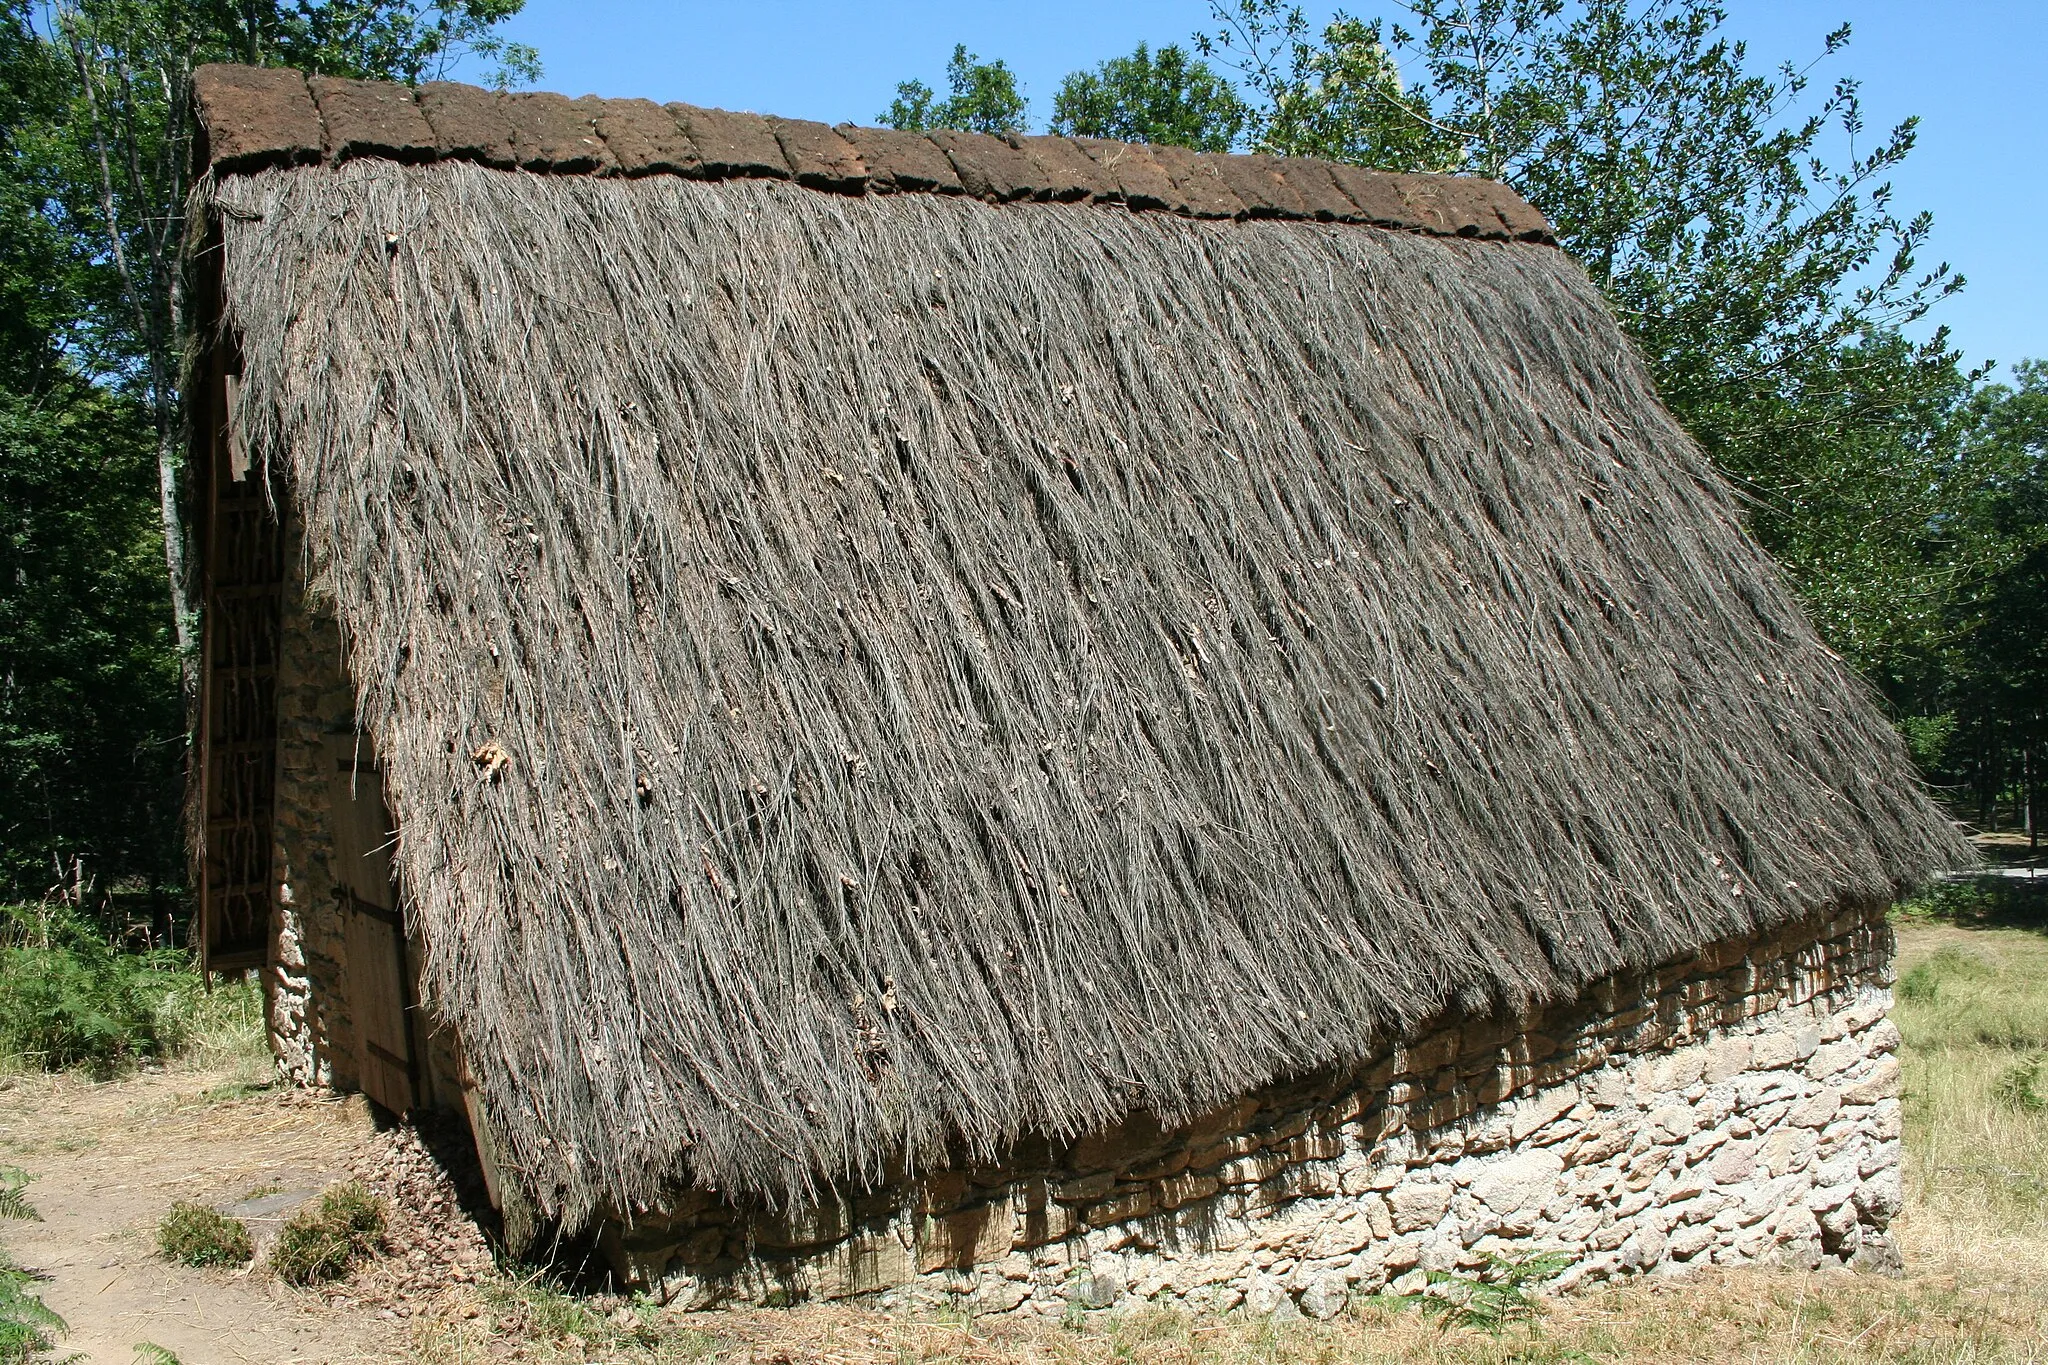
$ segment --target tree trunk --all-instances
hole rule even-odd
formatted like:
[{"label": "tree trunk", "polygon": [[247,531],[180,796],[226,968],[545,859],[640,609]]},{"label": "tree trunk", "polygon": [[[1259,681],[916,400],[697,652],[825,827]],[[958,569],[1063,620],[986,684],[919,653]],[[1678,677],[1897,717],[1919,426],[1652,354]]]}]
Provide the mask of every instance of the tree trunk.
[{"label": "tree trunk", "polygon": [[2023,768],[2022,789],[2024,830],[2028,837],[2030,858],[2039,855],[2039,835],[2035,807],[2036,784],[2035,769],[2033,762],[2033,747],[2031,742],[2023,748]]},{"label": "tree trunk", "polygon": [[[144,69],[149,83],[162,90],[171,121],[166,141],[153,153],[141,143],[133,118],[137,98],[127,54],[107,47],[110,40],[82,12],[59,10],[54,25],[69,47],[91,122],[90,150],[97,164],[99,197],[107,246],[146,359],[148,392],[155,422],[161,520],[170,599],[188,721],[198,693],[198,616],[190,579],[182,503],[182,451],[184,430],[178,376],[184,300],[180,263],[187,149],[182,126],[190,90],[190,52]],[[123,203],[141,216],[133,254],[122,217]]]},{"label": "tree trunk", "polygon": [[189,708],[197,694],[198,668],[197,611],[188,570],[186,540],[182,508],[181,451],[177,430],[160,425],[157,440],[161,525],[183,692]]}]

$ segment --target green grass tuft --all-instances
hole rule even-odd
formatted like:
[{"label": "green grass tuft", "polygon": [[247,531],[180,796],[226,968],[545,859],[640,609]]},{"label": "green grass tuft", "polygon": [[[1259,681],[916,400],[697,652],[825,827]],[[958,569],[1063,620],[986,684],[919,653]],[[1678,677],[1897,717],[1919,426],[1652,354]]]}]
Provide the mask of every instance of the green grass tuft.
[{"label": "green grass tuft", "polygon": [[2044,1095],[2041,1076],[2044,1059],[2039,1055],[2021,1058],[2005,1068],[1994,1082],[1992,1093],[1994,1103],[2005,1109],[2031,1115],[2048,1111],[2048,1095]]},{"label": "green grass tuft", "polygon": [[385,1205],[358,1182],[354,1181],[328,1188],[314,1204],[296,1214],[282,1229],[269,1257],[270,1268],[279,1278],[291,1284],[307,1285],[345,1277],[357,1264],[381,1248],[386,1224]]},{"label": "green grass tuft", "polygon": [[174,1204],[159,1222],[156,1232],[158,1250],[166,1259],[192,1267],[245,1264],[253,1258],[253,1247],[247,1228],[239,1221],[203,1205],[182,1201]]}]

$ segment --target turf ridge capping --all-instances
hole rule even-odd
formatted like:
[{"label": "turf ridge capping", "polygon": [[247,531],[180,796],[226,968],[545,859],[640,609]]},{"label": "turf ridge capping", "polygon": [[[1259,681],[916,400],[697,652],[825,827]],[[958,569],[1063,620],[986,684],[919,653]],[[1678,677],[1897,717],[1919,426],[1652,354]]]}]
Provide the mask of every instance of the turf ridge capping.
[{"label": "turf ridge capping", "polygon": [[954,129],[917,134],[628,99],[499,92],[445,81],[420,85],[305,75],[293,69],[208,64],[193,73],[194,163],[215,175],[242,174],[277,166],[312,166],[372,157],[414,164],[465,161],[541,174],[617,176],[677,175],[697,179],[786,179],[813,190],[857,197],[901,193],[966,194],[994,203],[1106,204],[1195,218],[1292,220],[1352,224],[1441,236],[1555,245],[1545,217],[1507,185],[1477,177],[1376,171],[1310,158],[1192,152],[1185,148],[1056,136],[997,136]]}]

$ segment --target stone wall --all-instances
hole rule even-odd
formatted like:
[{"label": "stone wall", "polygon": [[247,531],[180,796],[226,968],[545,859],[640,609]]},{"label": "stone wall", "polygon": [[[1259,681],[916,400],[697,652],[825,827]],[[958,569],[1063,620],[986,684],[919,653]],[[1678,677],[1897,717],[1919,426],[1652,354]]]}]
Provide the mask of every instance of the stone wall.
[{"label": "stone wall", "polygon": [[883,1305],[945,1302],[971,1311],[1064,1313],[1141,1304],[1331,1316],[1354,1294],[1418,1287],[1429,1270],[1476,1272],[1492,1260],[1563,1250],[1574,1260],[1559,1284],[1708,1263],[1895,1264],[1886,1229],[1900,1202],[1897,1032],[1888,1020],[1892,937],[1875,910],[1712,950],[1659,972],[1604,981],[1573,1004],[1527,1022],[1446,1026],[1361,1068],[1282,1086],[1170,1130],[1141,1115],[1078,1142],[1023,1144],[996,1167],[952,1170],[790,1217],[687,1193],[662,1215],[606,1224],[600,1239],[623,1276],[689,1308],[860,1295]]},{"label": "stone wall", "polygon": [[[282,1074],[293,1083],[347,1090],[357,1087],[359,1038],[350,1001],[344,887],[335,859],[332,799],[335,758],[328,746],[338,736],[357,737],[354,694],[345,669],[342,640],[331,602],[299,572],[288,572],[281,612],[277,706],[278,746],[275,791],[271,952],[265,978],[271,1043]],[[416,1099],[423,1106],[462,1109],[459,1049],[452,1029],[434,1026],[430,1013],[408,1019],[409,1048],[418,1061]],[[293,570],[304,564],[302,530],[294,514],[286,525],[286,562]],[[409,937],[407,970],[417,982],[422,944],[416,933]]]},{"label": "stone wall", "polygon": [[347,1005],[344,935],[338,876],[333,868],[328,737],[354,730],[354,700],[343,668],[340,635],[331,610],[306,583],[302,528],[292,515],[286,527],[286,573],[277,682],[278,769],[275,788],[272,941],[265,981],[272,1044],[285,1078],[300,1084],[352,1088],[356,1082],[356,1035]]}]

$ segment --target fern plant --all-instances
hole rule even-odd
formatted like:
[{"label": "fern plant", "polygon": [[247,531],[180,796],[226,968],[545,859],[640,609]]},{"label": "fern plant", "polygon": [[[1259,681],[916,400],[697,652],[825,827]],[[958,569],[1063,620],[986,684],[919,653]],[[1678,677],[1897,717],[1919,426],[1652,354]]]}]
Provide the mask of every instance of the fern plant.
[{"label": "fern plant", "polygon": [[1435,1319],[1441,1330],[1466,1329],[1497,1337],[1511,1324],[1535,1320],[1542,1308],[1533,1291],[1570,1267],[1573,1258],[1566,1253],[1547,1253],[1516,1260],[1492,1254],[1476,1277],[1444,1271],[1428,1271],[1426,1278],[1428,1289],[1420,1293],[1384,1297],[1396,1307],[1414,1306],[1425,1316]]},{"label": "fern plant", "polygon": [[0,1166],[0,1220],[40,1221],[40,1214],[26,1198],[25,1189],[33,1178],[24,1169],[14,1166]]},{"label": "fern plant", "polygon": [[67,1330],[64,1320],[40,1300],[31,1289],[33,1282],[44,1277],[24,1268],[0,1252],[0,1361],[39,1365],[48,1359],[47,1353],[54,1348],[56,1336]]},{"label": "fern plant", "polygon": [[172,1051],[184,1039],[193,1000],[203,992],[189,955],[181,951],[123,952],[88,922],[61,906],[0,907],[0,1050],[49,1070],[83,1066],[104,1079],[139,1060]]},{"label": "fern plant", "polygon": [[1534,1320],[1541,1308],[1533,1290],[1562,1273],[1573,1261],[1567,1253],[1549,1253],[1516,1260],[1490,1255],[1486,1266],[1477,1277],[1461,1277],[1445,1272],[1430,1272],[1431,1283],[1457,1282],[1465,1288],[1458,1296],[1426,1297],[1422,1306],[1425,1314],[1437,1316],[1444,1328],[1459,1327],[1497,1336],[1511,1323]]}]

